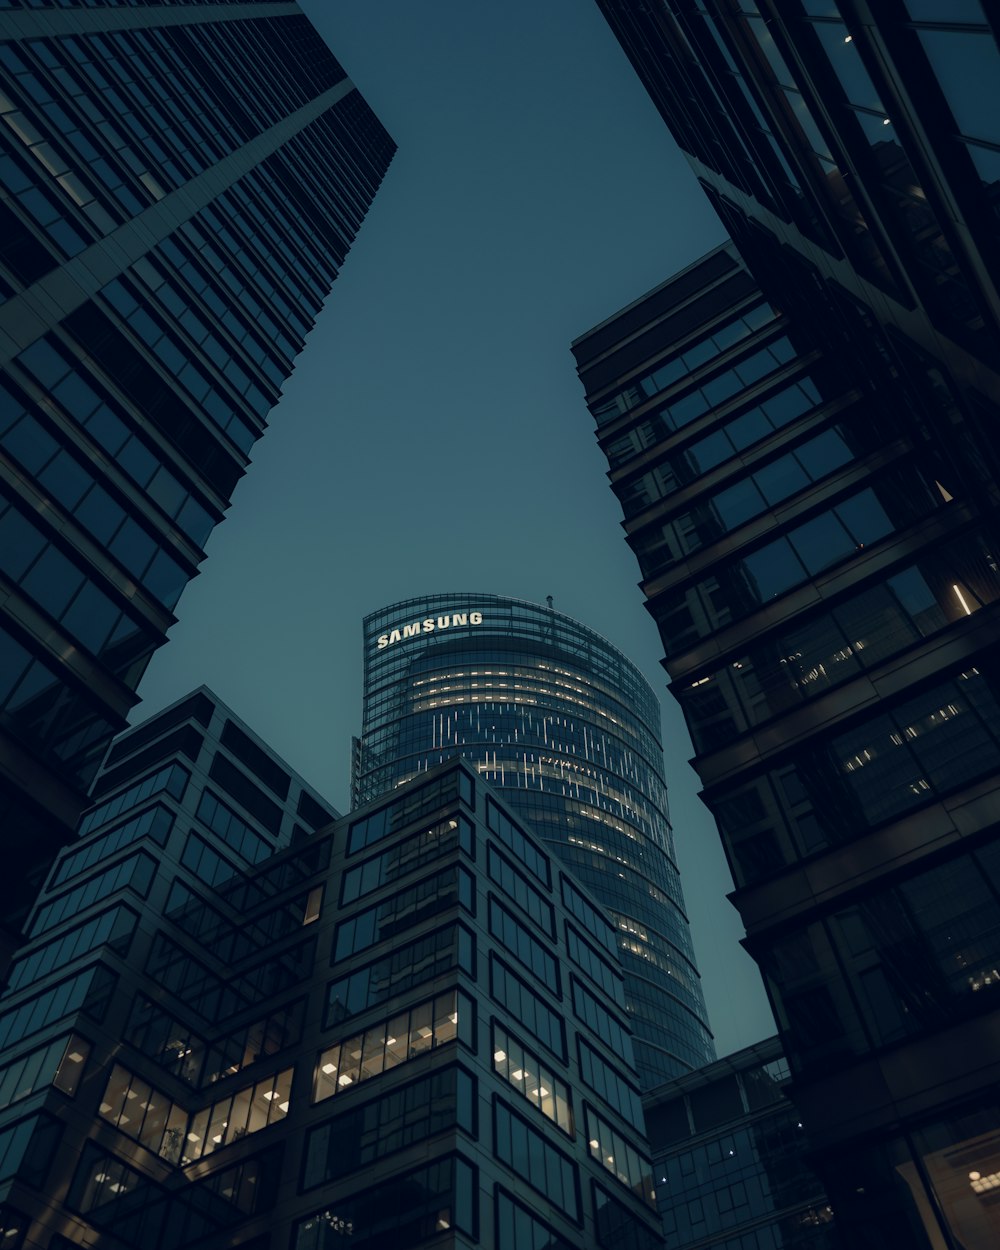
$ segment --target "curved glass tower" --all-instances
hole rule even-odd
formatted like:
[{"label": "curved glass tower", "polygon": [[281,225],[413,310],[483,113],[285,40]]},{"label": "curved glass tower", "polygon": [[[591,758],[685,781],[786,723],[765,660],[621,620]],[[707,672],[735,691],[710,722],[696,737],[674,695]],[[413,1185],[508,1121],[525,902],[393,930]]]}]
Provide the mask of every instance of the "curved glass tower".
[{"label": "curved glass tower", "polygon": [[668,818],[656,696],[637,668],[604,638],[554,609],[494,595],[455,593],[401,601],[365,617],[364,705],[362,734],[354,753],[352,807],[365,803],[411,777],[456,754],[469,759],[606,907],[616,926],[641,1079],[647,1088],[712,1061],[714,1050],[690,940]]}]

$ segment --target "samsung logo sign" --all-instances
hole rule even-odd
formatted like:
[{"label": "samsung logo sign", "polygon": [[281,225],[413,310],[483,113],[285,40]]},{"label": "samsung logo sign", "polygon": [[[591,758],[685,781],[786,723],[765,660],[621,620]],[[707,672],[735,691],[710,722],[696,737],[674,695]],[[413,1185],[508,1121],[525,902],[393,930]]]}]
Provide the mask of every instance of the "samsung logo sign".
[{"label": "samsung logo sign", "polygon": [[474,611],[466,613],[454,613],[427,618],[423,620],[410,623],[379,636],[377,640],[377,649],[381,650],[393,644],[407,639],[457,626],[477,626],[482,624],[483,616],[481,612]]}]

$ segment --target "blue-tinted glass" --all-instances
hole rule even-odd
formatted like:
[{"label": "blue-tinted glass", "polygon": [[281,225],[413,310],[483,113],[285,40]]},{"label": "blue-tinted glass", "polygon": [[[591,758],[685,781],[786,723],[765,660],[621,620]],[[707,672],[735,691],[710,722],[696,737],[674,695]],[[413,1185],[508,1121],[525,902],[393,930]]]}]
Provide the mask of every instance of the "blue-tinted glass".
[{"label": "blue-tinted glass", "polygon": [[761,403],[761,407],[774,426],[779,428],[807,410],[811,403],[809,399],[798,386],[793,386],[779,392]]},{"label": "blue-tinted glass", "polygon": [[986,18],[980,0],[904,0],[905,6],[913,20],[956,24],[961,23],[986,24]]},{"label": "blue-tinted glass", "polygon": [[858,545],[865,546],[892,532],[893,526],[872,490],[867,490],[837,506],[836,512],[853,536]]},{"label": "blue-tinted glass", "polygon": [[34,661],[12,695],[8,699],[6,710],[11,714],[27,709],[22,722],[30,725],[34,715],[34,701],[44,692],[54,690],[58,684],[52,673],[40,661]]},{"label": "blue-tinted glass", "polygon": [[65,629],[91,651],[98,654],[119,617],[120,611],[104,594],[91,584],[87,582],[61,620]]},{"label": "blue-tinted glass", "polygon": [[3,437],[3,447],[20,465],[31,473],[37,474],[55,455],[59,446],[56,440],[50,435],[32,418],[27,418],[16,425]]},{"label": "blue-tinted glass", "polygon": [[773,371],[776,366],[776,361],[771,353],[772,349],[759,352],[738,363],[734,369],[738,381],[747,386]]},{"label": "blue-tinted glass", "polygon": [[963,134],[995,143],[1000,142],[1000,122],[996,113],[1000,100],[1000,54],[989,32],[919,30],[918,35],[947,100],[958,127]]},{"label": "blue-tinted glass", "polygon": [[735,370],[728,370],[722,374],[705,382],[702,389],[710,407],[714,407],[738,392],[741,388],[741,382]]},{"label": "blue-tinted glass", "polygon": [[154,474],[147,488],[148,495],[155,502],[171,517],[176,513],[185,497],[185,492],[182,486],[172,474],[161,466]]},{"label": "blue-tinted glass", "polygon": [[77,509],[75,514],[79,524],[100,542],[107,545],[124,519],[125,512],[100,485],[95,485]]},{"label": "blue-tinted glass", "polygon": [[735,448],[741,450],[755,443],[771,432],[771,426],[759,409],[755,408],[728,424],[726,430]]},{"label": "blue-tinted glass", "polygon": [[797,449],[795,455],[813,480],[819,479],[852,459],[852,454],[837,431],[829,430]]},{"label": "blue-tinted glass", "polygon": [[919,625],[925,613],[931,612],[941,616],[936,597],[917,567],[912,567],[887,580],[887,585],[906,610],[910,617]]},{"label": "blue-tinted glass", "polygon": [[685,350],[683,354],[683,360],[686,366],[691,370],[711,359],[719,353],[712,339],[707,339]]},{"label": "blue-tinted glass", "polygon": [[668,424],[674,429],[678,429],[699,417],[708,410],[708,405],[700,392],[696,391],[673,403],[662,415]]},{"label": "blue-tinted glass", "polygon": [[22,514],[13,508],[9,508],[0,519],[0,567],[11,580],[17,582],[44,548],[46,544],[44,539]]},{"label": "blue-tinted glass", "polygon": [[1000,181],[1000,151],[990,148],[986,148],[974,143],[969,143],[967,147],[977,172],[984,183],[991,184]]},{"label": "blue-tinted glass", "polygon": [[91,475],[87,472],[65,451],[61,451],[39,475],[39,481],[63,507],[70,511],[74,509],[93,482]]},{"label": "blue-tinted glass", "polygon": [[45,551],[21,582],[22,589],[33,598],[54,617],[58,618],[84,580],[83,574],[61,553],[50,547]]},{"label": "blue-tinted glass", "polygon": [[66,411],[81,421],[96,408],[100,400],[96,392],[75,373],[71,373],[53,389],[53,394]]},{"label": "blue-tinted glass", "polygon": [[155,458],[136,437],[132,437],[118,453],[118,462],[122,469],[138,483],[143,486],[147,484],[158,466]]},{"label": "blue-tinted glass", "polygon": [[112,456],[116,455],[129,437],[127,426],[106,406],[102,405],[86,422],[87,433]]},{"label": "blue-tinted glass", "polygon": [[883,106],[853,40],[848,39],[848,28],[841,23],[824,23],[815,23],[813,28],[825,49],[831,65],[843,88],[847,98],[851,103],[880,112],[884,112]]},{"label": "blue-tinted glass", "polygon": [[109,546],[109,550],[130,572],[139,578],[148,565],[156,548],[155,541],[137,524],[128,517]]},{"label": "blue-tinted glass", "polygon": [[695,473],[702,473],[727,459],[732,453],[732,447],[726,433],[718,431],[708,437],[697,442],[686,454],[686,458],[691,466]]},{"label": "blue-tinted glass", "polygon": [[240,419],[236,417],[226,428],[226,432],[241,451],[248,454],[258,436],[246,426]]},{"label": "blue-tinted glass", "polygon": [[712,502],[726,529],[731,529],[762,510],[764,502],[759,491],[751,479],[744,479],[718,494]]},{"label": "blue-tinted glass", "polygon": [[799,527],[789,535],[790,541],[810,573],[815,574],[853,552],[856,546],[855,542],[834,514],[830,512],[821,515]]},{"label": "blue-tinted glass", "polygon": [[[770,31],[763,18],[759,17],[747,17],[746,21],[747,27],[755,37],[778,81],[785,85],[794,85],[794,79],[789,68],[776,44]],[[745,4],[740,7],[745,9],[752,7]]]},{"label": "blue-tinted glass", "polygon": [[30,653],[4,631],[0,629],[0,707],[5,703],[10,693],[23,675],[31,659]]},{"label": "blue-tinted glass", "polygon": [[810,482],[810,478],[794,456],[786,455],[758,470],[754,477],[769,504],[775,504],[807,486]]},{"label": "blue-tinted glass", "polygon": [[751,583],[756,585],[759,599],[764,602],[803,580],[804,572],[802,565],[786,539],[781,539],[745,557],[742,564]]},{"label": "blue-tinted glass", "polygon": [[31,186],[31,182],[16,163],[8,157],[0,157],[0,178],[5,188],[16,195]]}]

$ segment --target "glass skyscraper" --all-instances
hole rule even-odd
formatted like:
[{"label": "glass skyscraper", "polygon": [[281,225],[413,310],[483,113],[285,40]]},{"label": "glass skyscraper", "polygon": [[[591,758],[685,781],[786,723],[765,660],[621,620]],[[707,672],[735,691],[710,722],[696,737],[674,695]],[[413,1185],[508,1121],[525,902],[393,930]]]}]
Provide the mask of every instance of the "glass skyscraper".
[{"label": "glass skyscraper", "polygon": [[660,711],[654,693],[636,667],[603,637],[552,608],[493,595],[454,593],[398,602],[364,620],[365,672],[363,730],[355,747],[352,804],[364,803],[445,760],[459,756],[468,760],[606,907],[615,927],[635,1041],[637,1068],[646,1087],[709,1062],[715,1056],[691,945],[668,817],[659,729]]},{"label": "glass skyscraper", "polygon": [[995,4],[778,0],[600,0],[600,5],[731,234],[735,248],[717,249],[578,340],[573,348],[664,648],[672,688],[690,725],[705,801],[716,817],[737,885],[733,896],[772,1000],[798,1109],[842,1236],[852,1247],[987,1250],[998,1242],[1000,955],[1000,486],[996,431],[1000,411],[996,107],[1000,85],[1000,22]]},{"label": "glass skyscraper", "polygon": [[342,819],[204,686],[115,741],[76,842],[57,859],[0,1002],[0,1243],[8,1250],[112,1244],[125,1250],[333,1250],[340,1246],[582,1250],[661,1250],[662,1242],[613,930],[595,902],[465,762],[446,763]]},{"label": "glass skyscraper", "polygon": [[247,465],[253,447],[388,165],[395,145],[293,0],[128,5],[73,2],[45,6],[0,0],[0,579],[0,806],[6,883],[16,883],[16,898],[0,887],[0,909],[13,930],[57,848],[70,838],[88,785],[113,734],[123,727],[144,668],[174,621],[175,606]]}]

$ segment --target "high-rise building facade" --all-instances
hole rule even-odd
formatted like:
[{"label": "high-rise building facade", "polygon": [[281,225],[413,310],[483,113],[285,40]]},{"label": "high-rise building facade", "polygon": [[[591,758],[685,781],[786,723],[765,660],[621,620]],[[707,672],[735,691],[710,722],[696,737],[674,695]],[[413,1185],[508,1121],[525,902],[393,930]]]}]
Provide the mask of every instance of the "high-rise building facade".
[{"label": "high-rise building facade", "polygon": [[964,102],[998,83],[995,10],[990,5],[605,2],[602,7],[725,222],[740,253],[719,248],[573,345],[672,678],[695,742],[697,768],[729,856],[749,948],[763,971],[792,1073],[791,1092],[807,1125],[838,1225],[851,1246],[986,1248],[998,1237],[993,1194],[1000,1171],[1000,1109],[995,1096],[996,966],[1000,960],[1000,616],[1000,483],[993,432],[1000,410],[991,140]]},{"label": "high-rise building facade", "polygon": [[0,807],[7,864],[0,908],[13,931],[54,853],[72,834],[88,785],[113,734],[123,727],[143,670],[174,619],[173,610],[246,467],[252,449],[388,165],[394,144],[293,0],[128,5],[75,2],[41,6],[2,0],[0,22],[0,517]]},{"label": "high-rise building facade", "polygon": [[809,1148],[806,1126],[782,1089],[790,1073],[778,1039],[772,1037],[647,1093],[643,1100],[658,1197],[669,1250],[810,1250],[837,1250],[834,1216],[821,1183],[806,1159]]},{"label": "high-rise building facade", "polygon": [[659,729],[660,711],[654,693],[637,669],[602,636],[549,607],[492,595],[455,593],[399,602],[368,616],[364,622],[365,670],[363,730],[355,751],[353,802],[364,802],[450,758],[466,758],[605,906],[615,926],[640,1076],[645,1088],[711,1061],[714,1053],[689,934],[667,812]]},{"label": "high-rise building facade", "polygon": [[1000,342],[1000,255],[996,225],[999,133],[991,130],[1000,98],[1000,18],[991,0],[885,0],[763,0],[747,4],[724,0],[596,0],[732,237],[764,286],[775,243],[805,259],[818,281],[839,286],[861,301],[879,323],[935,358],[946,353],[951,377],[997,399],[995,361]]},{"label": "high-rise building facade", "polygon": [[255,1250],[331,1250],[339,1245],[654,1250],[662,1246],[613,932],[591,897],[465,763],[444,764],[342,820],[208,690],[201,689],[117,741],[78,841],[61,855],[35,911],[0,1009],[0,1197],[4,1245],[10,1249],[105,1244],[136,1250],[243,1247]]}]

